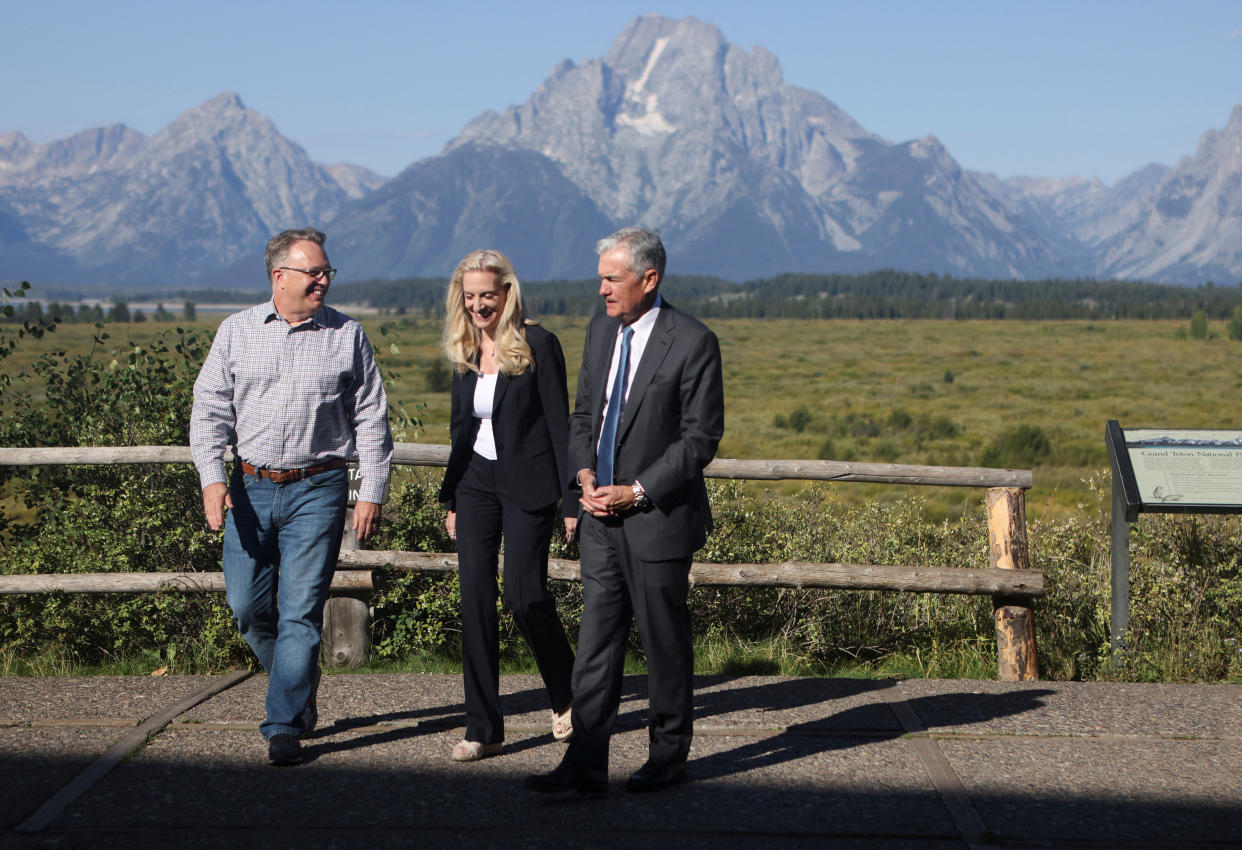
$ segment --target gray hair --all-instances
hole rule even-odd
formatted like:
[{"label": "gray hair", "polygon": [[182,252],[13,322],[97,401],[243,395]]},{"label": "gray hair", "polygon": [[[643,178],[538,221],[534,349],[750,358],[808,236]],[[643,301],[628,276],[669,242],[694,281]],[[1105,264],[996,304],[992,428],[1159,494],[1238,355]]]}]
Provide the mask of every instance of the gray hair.
[{"label": "gray hair", "polygon": [[595,249],[598,255],[602,255],[621,245],[627,246],[630,258],[630,270],[640,278],[647,269],[656,269],[660,281],[663,280],[666,263],[666,252],[658,233],[634,226],[629,226],[621,229],[596,243]]},{"label": "gray hair", "polygon": [[327,239],[326,235],[321,231],[309,227],[298,229],[286,229],[272,238],[267,245],[265,256],[267,274],[270,281],[273,270],[287,262],[288,254],[293,243],[299,241],[309,241],[322,247]]}]

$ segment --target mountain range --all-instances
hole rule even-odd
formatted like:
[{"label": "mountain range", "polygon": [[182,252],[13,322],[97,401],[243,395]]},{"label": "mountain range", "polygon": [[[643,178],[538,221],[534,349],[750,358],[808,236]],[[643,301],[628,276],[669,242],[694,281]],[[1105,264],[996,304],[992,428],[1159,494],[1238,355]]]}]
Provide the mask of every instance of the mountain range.
[{"label": "mountain range", "polygon": [[1171,166],[1149,165],[1111,186],[1086,178],[1002,178],[962,168],[934,135],[894,144],[870,132],[821,94],[784,83],[779,60],[761,47],[743,51],[702,20],[649,16],[631,21],[603,58],[559,64],[525,103],[475,117],[437,156],[421,159],[387,181],[359,165],[321,165],[235,94],[222,94],[186,112],[150,139],[119,124],[37,146],[15,131],[0,135],[0,279],[130,285],[161,282],[260,287],[262,246],[280,228],[312,224],[329,232],[328,250],[345,279],[446,276],[460,257],[483,245],[504,249],[526,279],[591,277],[594,240],[623,224],[638,223],[661,231],[670,252],[670,271],[745,280],[789,272],[854,272],[883,268],[987,278],[1111,277],[1189,284],[1242,278],[1242,105],[1234,109],[1225,129],[1205,132],[1196,153]]}]

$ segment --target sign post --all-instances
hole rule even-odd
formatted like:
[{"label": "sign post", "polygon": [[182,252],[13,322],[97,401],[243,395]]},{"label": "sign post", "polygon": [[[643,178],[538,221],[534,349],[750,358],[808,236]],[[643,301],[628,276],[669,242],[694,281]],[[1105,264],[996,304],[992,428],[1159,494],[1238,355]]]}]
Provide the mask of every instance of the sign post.
[{"label": "sign post", "polygon": [[1242,514],[1242,430],[1172,429],[1147,428],[1123,430],[1116,419],[1107,421],[1105,438],[1112,468],[1111,645],[1115,652],[1125,653],[1125,635],[1129,627],[1129,526],[1143,513]]}]

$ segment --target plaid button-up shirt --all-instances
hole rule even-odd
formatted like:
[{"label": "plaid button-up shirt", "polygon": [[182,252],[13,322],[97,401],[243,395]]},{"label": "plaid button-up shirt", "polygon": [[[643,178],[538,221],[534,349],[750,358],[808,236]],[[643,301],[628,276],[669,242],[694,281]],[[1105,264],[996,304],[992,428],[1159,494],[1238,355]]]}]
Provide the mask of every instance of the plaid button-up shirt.
[{"label": "plaid button-up shirt", "polygon": [[358,499],[382,504],[393,447],[388,421],[386,395],[370,344],[359,322],[325,305],[307,322],[290,327],[271,301],[230,316],[221,324],[194,387],[194,400],[190,425],[190,445],[202,487],[227,480],[222,457],[226,446],[235,445],[235,455],[257,467],[292,469],[316,465],[333,458],[357,459],[362,480]]}]

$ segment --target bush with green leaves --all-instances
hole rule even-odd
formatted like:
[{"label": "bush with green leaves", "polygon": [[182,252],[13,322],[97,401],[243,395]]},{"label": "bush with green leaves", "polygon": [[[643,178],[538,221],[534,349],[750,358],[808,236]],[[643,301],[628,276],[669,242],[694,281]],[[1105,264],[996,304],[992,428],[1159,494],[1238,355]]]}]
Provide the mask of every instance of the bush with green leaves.
[{"label": "bush with green leaves", "polygon": [[1230,340],[1242,340],[1242,305],[1237,305],[1233,310],[1229,321],[1227,325],[1227,335]]},{"label": "bush with green leaves", "polygon": [[[25,508],[24,518],[9,522],[0,537],[0,571],[7,573],[199,571],[219,569],[220,535],[209,531],[203,522],[197,474],[191,464],[55,465],[6,470],[7,496]],[[45,399],[36,404],[29,391],[10,392],[7,409],[0,415],[0,438],[6,446],[186,445],[192,386],[210,341],[205,334],[181,330],[163,332],[151,344],[103,354],[109,335],[100,324],[92,353],[72,356],[56,350],[37,359],[28,378],[41,386]],[[154,648],[194,666],[217,666],[245,661],[249,653],[229,624],[229,615],[220,595],[167,592],[148,595],[89,595],[11,596],[0,599],[0,647],[7,651],[39,651],[51,646],[88,663],[138,654]]]},{"label": "bush with green leaves", "polygon": [[1202,309],[1196,309],[1190,318],[1189,333],[1192,339],[1204,340],[1208,338],[1208,328],[1207,317],[1205,313]]},{"label": "bush with green leaves", "polygon": [[[853,508],[834,501],[832,487],[813,485],[792,498],[756,492],[736,484],[711,484],[715,531],[696,559],[712,562],[738,563],[792,562],[878,564],[921,566],[987,565],[987,544],[982,522],[930,523],[921,517],[918,502],[908,498],[891,505],[871,503]],[[977,598],[953,595],[934,600],[927,596],[874,591],[760,589],[736,587],[701,587],[692,594],[693,613],[700,628],[747,642],[779,635],[816,661],[827,663],[844,659],[876,659],[926,642],[933,636],[942,641],[972,640],[991,632],[990,609]]]},{"label": "bush with green leaves", "polygon": [[[420,572],[393,570],[376,573],[375,619],[373,626],[373,650],[379,658],[395,658],[427,652],[439,652],[455,656],[460,650],[460,588],[456,572]],[[385,512],[387,519],[371,546],[383,550],[452,552],[456,549],[444,526],[446,511],[437,501],[441,471],[404,470],[399,473]],[[581,591],[578,582],[554,581],[550,583],[558,598],[558,605],[567,628],[575,633],[581,618]],[[512,617],[503,606],[503,594],[499,601],[501,656],[518,658],[525,654],[525,643]],[[578,558],[577,545],[566,540],[559,522],[549,555],[555,558]],[[498,580],[503,591],[503,575]]]},{"label": "bush with green leaves", "polygon": [[1042,428],[1024,423],[999,434],[983,452],[979,461],[980,466],[998,468],[1029,468],[1047,460],[1052,453],[1052,444]]}]

